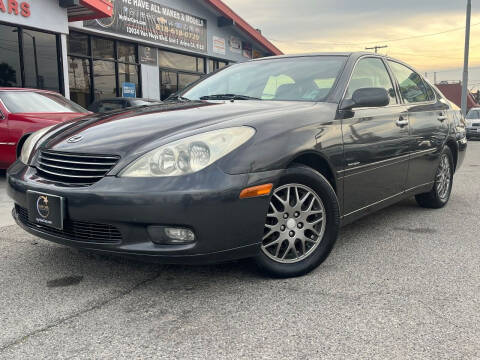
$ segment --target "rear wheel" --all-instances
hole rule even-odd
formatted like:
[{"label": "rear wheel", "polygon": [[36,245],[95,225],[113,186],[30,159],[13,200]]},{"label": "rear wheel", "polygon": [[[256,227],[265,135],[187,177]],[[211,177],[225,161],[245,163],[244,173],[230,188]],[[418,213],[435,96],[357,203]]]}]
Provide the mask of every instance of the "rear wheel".
[{"label": "rear wheel", "polygon": [[430,192],[416,195],[416,200],[419,205],[426,208],[442,208],[448,203],[451,193],[453,181],[454,168],[453,163],[453,158],[451,150],[447,147],[445,147],[441,155],[439,165],[435,177],[434,186]]},{"label": "rear wheel", "polygon": [[279,185],[274,189],[266,217],[264,231],[260,253],[256,259],[257,264],[270,275],[278,277],[290,277],[303,275],[314,269],[326,259],[332,249],[338,235],[339,225],[339,210],[336,195],[332,187],[324,177],[313,169],[299,164],[287,170]]}]

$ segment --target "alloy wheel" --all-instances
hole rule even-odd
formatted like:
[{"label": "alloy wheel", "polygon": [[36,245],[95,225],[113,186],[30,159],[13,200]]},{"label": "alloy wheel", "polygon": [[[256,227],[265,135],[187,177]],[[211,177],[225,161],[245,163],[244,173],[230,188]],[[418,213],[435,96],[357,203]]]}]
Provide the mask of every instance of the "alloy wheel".
[{"label": "alloy wheel", "polygon": [[443,154],[441,158],[439,167],[437,173],[436,178],[436,182],[435,184],[437,193],[439,197],[442,201],[446,201],[448,198],[450,189],[451,179],[451,167],[449,158],[447,154]]},{"label": "alloy wheel", "polygon": [[289,184],[278,187],[274,192],[271,199],[267,215],[261,247],[264,254],[274,261],[281,263],[296,263],[308,257],[318,246],[322,240],[325,232],[326,221],[324,204],[315,191],[304,185],[298,184]]}]

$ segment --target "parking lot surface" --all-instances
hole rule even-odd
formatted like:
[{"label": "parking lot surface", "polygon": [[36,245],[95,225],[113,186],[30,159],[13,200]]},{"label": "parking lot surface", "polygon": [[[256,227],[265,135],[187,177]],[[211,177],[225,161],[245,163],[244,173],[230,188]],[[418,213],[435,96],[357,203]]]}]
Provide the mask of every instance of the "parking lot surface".
[{"label": "parking lot surface", "polygon": [[49,358],[142,358],[195,358],[199,359],[282,358],[390,358],[471,359],[480,357],[480,142],[470,142],[466,161],[455,177],[451,201],[445,209],[427,210],[418,207],[414,200],[408,200],[358,221],[344,228],[332,253],[323,265],[305,277],[275,281],[261,275],[249,261],[199,267],[153,265],[124,260],[96,257],[35,238],[14,225],[10,217],[11,202],[5,197],[5,177],[0,175],[0,356],[4,359]]}]

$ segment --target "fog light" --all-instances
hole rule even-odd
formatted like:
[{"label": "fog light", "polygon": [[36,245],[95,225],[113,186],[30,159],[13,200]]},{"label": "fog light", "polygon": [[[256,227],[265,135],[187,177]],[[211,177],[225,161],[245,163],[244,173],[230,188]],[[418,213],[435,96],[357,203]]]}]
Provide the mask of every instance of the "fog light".
[{"label": "fog light", "polygon": [[166,236],[171,243],[183,243],[192,242],[196,239],[194,234],[191,230],[184,228],[179,228],[165,227],[164,230]]}]

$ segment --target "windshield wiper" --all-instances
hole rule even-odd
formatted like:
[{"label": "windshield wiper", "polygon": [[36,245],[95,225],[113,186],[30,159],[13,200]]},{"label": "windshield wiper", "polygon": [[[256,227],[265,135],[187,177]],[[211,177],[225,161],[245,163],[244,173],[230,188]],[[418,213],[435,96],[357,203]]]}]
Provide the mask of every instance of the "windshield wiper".
[{"label": "windshield wiper", "polygon": [[215,94],[213,95],[208,95],[200,97],[200,100],[261,100],[260,98],[248,96],[247,95],[231,94]]},{"label": "windshield wiper", "polygon": [[171,95],[164,101],[173,101],[178,100],[183,102],[187,102],[192,101],[191,99],[178,95]]}]

